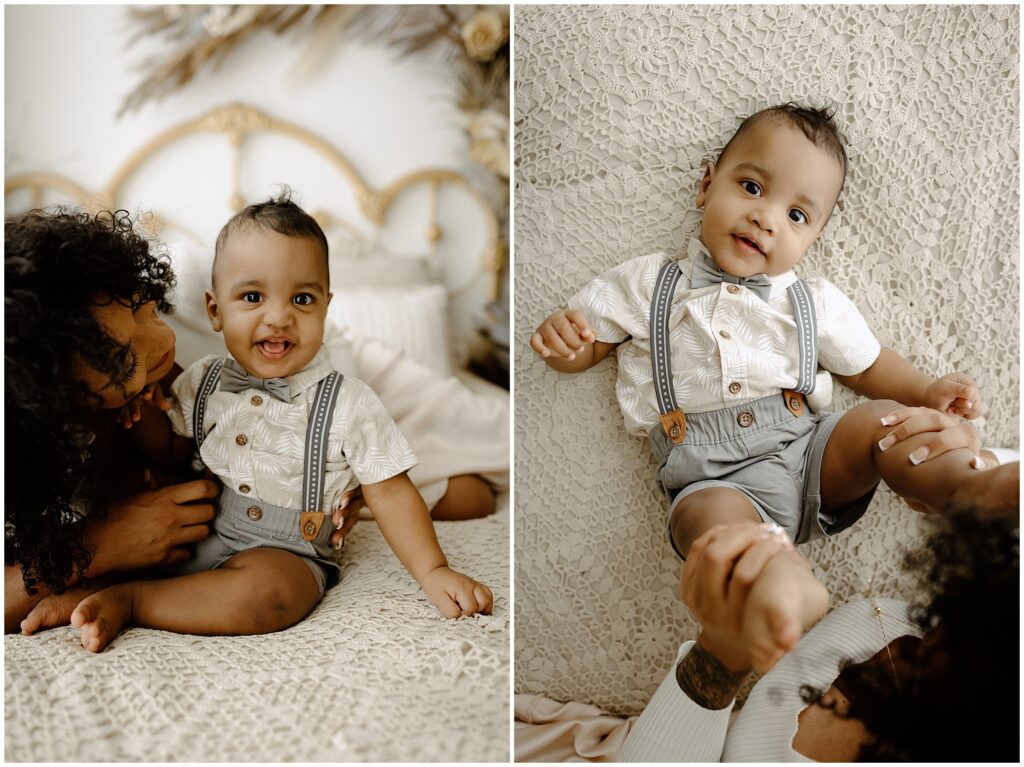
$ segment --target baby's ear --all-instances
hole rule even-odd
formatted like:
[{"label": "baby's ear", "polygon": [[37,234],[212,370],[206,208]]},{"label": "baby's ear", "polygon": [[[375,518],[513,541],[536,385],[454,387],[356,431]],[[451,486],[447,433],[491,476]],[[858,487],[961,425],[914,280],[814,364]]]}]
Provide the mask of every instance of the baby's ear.
[{"label": "baby's ear", "polygon": [[211,291],[207,290],[205,293],[205,304],[207,313],[211,323],[212,329],[216,332],[222,331],[222,323],[219,314],[219,308],[215,297]]},{"label": "baby's ear", "polygon": [[700,184],[696,201],[696,207],[700,208],[704,206],[707,191],[713,178],[715,170],[715,166],[714,162],[709,162],[702,180]]}]

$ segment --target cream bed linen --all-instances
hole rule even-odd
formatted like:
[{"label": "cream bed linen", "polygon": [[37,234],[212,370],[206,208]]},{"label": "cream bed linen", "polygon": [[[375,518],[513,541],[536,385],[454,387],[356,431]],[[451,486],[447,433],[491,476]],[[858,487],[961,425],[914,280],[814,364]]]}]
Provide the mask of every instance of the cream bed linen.
[{"label": "cream bed linen", "polygon": [[[611,6],[519,6],[516,15],[516,182],[515,219],[516,692],[591,704],[619,716],[639,713],[662,679],[680,639],[696,636],[696,626],[675,595],[680,567],[664,536],[665,506],[653,483],[655,465],[645,441],[627,436],[615,400],[615,355],[583,374],[566,377],[547,368],[526,345],[537,324],[594,276],[633,256],[662,250],[681,254],[700,220],[693,201],[704,168],[746,114],[789,99],[839,102],[839,122],[848,139],[850,171],[843,197],[822,239],[800,266],[801,276],[824,276],[848,292],[881,340],[934,375],[963,369],[978,380],[990,414],[978,427],[984,444],[1018,445],[1019,352],[1018,9],[1013,6]],[[917,516],[885,490],[851,531],[802,548],[838,604],[863,594],[871,577],[878,595],[914,597],[899,570],[900,556],[920,538]],[[843,389],[833,407],[846,410],[858,400]]]}]

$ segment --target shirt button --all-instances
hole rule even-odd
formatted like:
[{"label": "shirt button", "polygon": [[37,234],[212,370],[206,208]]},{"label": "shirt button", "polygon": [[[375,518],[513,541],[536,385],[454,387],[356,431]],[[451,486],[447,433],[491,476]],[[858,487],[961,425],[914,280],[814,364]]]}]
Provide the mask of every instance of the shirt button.
[{"label": "shirt button", "polygon": [[248,440],[245,434],[241,434],[236,437],[235,441],[237,445],[242,446],[247,445]]},{"label": "shirt button", "polygon": [[741,389],[741,383],[735,382],[730,383],[728,387],[728,391],[732,394],[737,394]]},{"label": "shirt button", "polygon": [[303,531],[306,536],[311,536],[315,532],[316,528],[315,524],[311,521],[307,521],[304,526]]},{"label": "shirt button", "polygon": [[730,294],[735,294],[739,292],[739,286],[732,284],[728,284],[726,289]]},{"label": "shirt button", "polygon": [[260,406],[263,402],[262,396],[257,395],[252,396],[250,401],[253,406]]},{"label": "shirt button", "polygon": [[260,507],[256,506],[252,506],[247,509],[247,515],[251,521],[259,521],[262,517],[262,511]]},{"label": "shirt button", "polygon": [[737,416],[737,420],[738,424],[742,427],[748,427],[754,422],[754,418],[753,414],[747,411],[743,411]]},{"label": "shirt button", "polygon": [[728,340],[731,338],[731,334],[726,330],[720,330],[719,333],[720,337],[726,340]]},{"label": "shirt button", "polygon": [[247,484],[240,484],[238,488],[239,492],[244,493],[249,493],[251,489],[249,485]]}]

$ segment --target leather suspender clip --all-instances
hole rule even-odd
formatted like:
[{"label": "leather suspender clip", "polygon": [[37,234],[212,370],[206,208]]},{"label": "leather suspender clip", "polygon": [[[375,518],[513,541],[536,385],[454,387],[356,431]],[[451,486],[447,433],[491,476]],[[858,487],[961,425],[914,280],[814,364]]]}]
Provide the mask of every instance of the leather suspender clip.
[{"label": "leather suspender clip", "polygon": [[802,393],[790,390],[783,390],[782,394],[787,408],[792,414],[798,418],[802,416],[804,410],[805,398]]},{"label": "leather suspender clip", "polygon": [[686,429],[685,415],[679,408],[670,412],[661,415],[660,419],[663,431],[670,441],[675,445],[679,445],[684,441]]},{"label": "leather suspender clip", "polygon": [[313,541],[317,537],[326,516],[324,512],[316,511],[306,511],[300,512],[299,527],[304,541]]}]

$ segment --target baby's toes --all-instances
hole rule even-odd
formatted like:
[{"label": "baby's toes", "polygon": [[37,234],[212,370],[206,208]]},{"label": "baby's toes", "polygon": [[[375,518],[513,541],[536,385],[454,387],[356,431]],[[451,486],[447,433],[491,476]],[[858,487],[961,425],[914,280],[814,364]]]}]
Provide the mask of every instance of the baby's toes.
[{"label": "baby's toes", "polygon": [[87,599],[78,604],[71,615],[70,620],[71,625],[75,627],[82,627],[83,625],[95,620],[98,614],[98,608],[94,601]]}]

